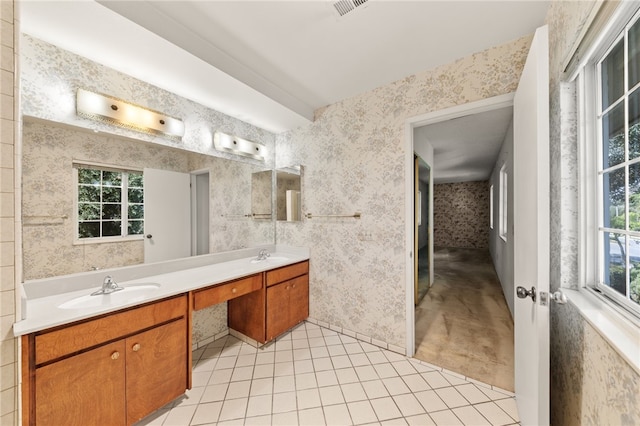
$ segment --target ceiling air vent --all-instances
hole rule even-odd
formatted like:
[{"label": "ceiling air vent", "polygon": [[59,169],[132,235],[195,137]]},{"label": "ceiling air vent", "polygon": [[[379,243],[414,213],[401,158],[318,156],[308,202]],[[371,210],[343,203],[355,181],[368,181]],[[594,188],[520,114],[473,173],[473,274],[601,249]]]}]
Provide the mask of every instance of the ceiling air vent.
[{"label": "ceiling air vent", "polygon": [[340,17],[344,16],[349,13],[366,4],[368,0],[339,0],[333,4],[336,11]]}]

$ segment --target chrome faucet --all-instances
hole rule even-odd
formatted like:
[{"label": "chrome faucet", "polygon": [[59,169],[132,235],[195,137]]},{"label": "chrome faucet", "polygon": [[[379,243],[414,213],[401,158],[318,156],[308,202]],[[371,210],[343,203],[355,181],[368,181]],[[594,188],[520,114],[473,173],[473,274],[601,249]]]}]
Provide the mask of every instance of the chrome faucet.
[{"label": "chrome faucet", "polygon": [[256,259],[257,260],[259,261],[267,259],[270,255],[270,253],[265,249],[261,249]]},{"label": "chrome faucet", "polygon": [[101,295],[108,294],[125,289],[119,286],[113,279],[110,275],[109,275],[104,278],[103,284],[101,289],[91,293],[92,296],[97,295]]}]

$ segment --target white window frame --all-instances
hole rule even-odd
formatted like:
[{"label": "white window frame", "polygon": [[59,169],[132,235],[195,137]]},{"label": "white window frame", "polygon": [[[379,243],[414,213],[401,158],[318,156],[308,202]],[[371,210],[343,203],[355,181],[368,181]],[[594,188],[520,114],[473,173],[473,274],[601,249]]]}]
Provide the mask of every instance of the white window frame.
[{"label": "white window frame", "polygon": [[[604,257],[603,236],[603,202],[602,153],[602,133],[597,115],[601,104],[601,92],[598,69],[598,64],[612,49],[640,15],[637,5],[633,11],[628,8],[620,13],[600,36],[590,52],[590,58],[579,71],[576,81],[578,113],[579,167],[580,201],[579,268],[582,288],[607,306],[632,322],[636,327],[640,325],[640,306],[634,306],[633,302],[603,284],[603,266],[601,262]],[[625,132],[628,124],[625,110]],[[631,91],[625,90],[625,97]],[[625,65],[625,80],[627,75]]]},{"label": "white window frame", "polygon": [[616,5],[605,3],[601,8],[603,20],[596,19],[588,25],[585,35],[580,41],[567,66],[565,83],[560,83],[560,101],[563,111],[577,111],[578,165],[578,231],[577,235],[578,265],[578,282],[576,286],[572,281],[563,283],[562,289],[569,301],[586,322],[590,324],[635,371],[640,372],[640,360],[637,355],[640,351],[640,319],[603,294],[594,290],[598,272],[598,237],[597,161],[599,147],[594,141],[598,138],[595,109],[595,102],[587,102],[588,95],[596,93],[595,69],[588,66],[597,55],[598,46],[612,46],[616,36],[638,10],[640,4],[633,2],[622,2]]},{"label": "white window frame", "polygon": [[508,237],[508,173],[507,164],[505,163],[500,167],[499,178],[499,235],[502,240],[506,242]]},{"label": "white window frame", "polygon": [[489,226],[490,224],[490,229],[493,230],[494,228],[494,185],[492,184],[490,185],[489,196],[489,217],[490,221]]},{"label": "white window frame", "polygon": [[[130,172],[139,173],[143,173],[142,169],[127,167],[116,166],[108,164],[97,163],[82,161],[73,161],[74,205],[74,245],[78,245],[119,242],[143,240],[145,233],[128,235],[128,186],[127,188],[128,180],[126,178]],[[121,235],[114,236],[100,237],[80,238],[79,233],[79,224],[80,222],[78,212],[79,203],[78,182],[78,168],[85,168],[105,171],[113,171],[123,173],[122,186],[122,198],[121,203],[122,207],[121,211],[122,215],[120,219],[121,223]]]}]

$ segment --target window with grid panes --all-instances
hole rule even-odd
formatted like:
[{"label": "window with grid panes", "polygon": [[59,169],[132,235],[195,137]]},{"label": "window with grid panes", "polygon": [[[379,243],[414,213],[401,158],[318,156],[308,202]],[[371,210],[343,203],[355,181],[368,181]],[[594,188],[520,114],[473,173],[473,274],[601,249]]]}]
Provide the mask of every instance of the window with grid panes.
[{"label": "window with grid panes", "polygon": [[637,14],[596,64],[596,79],[598,87],[597,112],[597,132],[599,136],[598,171],[599,227],[598,231],[599,273],[597,288],[630,310],[640,314],[640,23]]},{"label": "window with grid panes", "polygon": [[115,168],[104,168],[77,164],[76,168],[77,176],[77,236],[79,240],[100,239],[113,239],[122,237],[142,235],[144,231],[144,190],[143,175],[142,171],[119,170]]}]

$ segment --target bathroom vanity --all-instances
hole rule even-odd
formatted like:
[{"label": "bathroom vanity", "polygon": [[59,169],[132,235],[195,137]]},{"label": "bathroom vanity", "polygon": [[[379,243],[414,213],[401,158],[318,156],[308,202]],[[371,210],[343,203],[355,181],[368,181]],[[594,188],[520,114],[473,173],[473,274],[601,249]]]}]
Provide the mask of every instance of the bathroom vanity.
[{"label": "bathroom vanity", "polygon": [[188,343],[190,334],[188,300],[186,294],[68,325],[23,336],[23,424],[59,425],[120,424],[132,424],[181,395],[190,387],[190,348]]},{"label": "bathroom vanity", "polygon": [[309,314],[309,281],[308,277],[309,267],[308,261],[264,272],[264,285],[258,291],[249,293],[243,296],[228,301],[228,324],[230,328],[243,334],[260,343],[265,343],[274,339],[279,335],[306,319]]},{"label": "bathroom vanity", "polygon": [[[109,308],[90,308],[72,305],[74,309],[59,309],[70,302],[89,303],[95,300],[76,295],[79,291],[41,297],[30,306],[31,322],[29,316],[14,325],[14,332],[22,337],[23,425],[74,424],[82,425],[97,424],[131,425],[191,389],[192,312],[219,303],[228,302],[228,327],[260,343],[267,343],[308,317],[309,264],[308,255],[282,256],[253,264],[250,257],[146,277],[145,282],[154,282],[162,292],[155,290],[131,303]],[[54,319],[56,310],[65,311],[68,320],[46,327],[47,315]],[[123,288],[135,289],[135,281],[122,283]],[[48,305],[51,312],[33,311]]]}]

